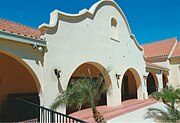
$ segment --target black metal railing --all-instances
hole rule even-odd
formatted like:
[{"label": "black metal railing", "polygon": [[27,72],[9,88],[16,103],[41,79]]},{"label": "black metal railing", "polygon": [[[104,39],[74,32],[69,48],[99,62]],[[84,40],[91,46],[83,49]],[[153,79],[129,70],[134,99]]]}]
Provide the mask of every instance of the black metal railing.
[{"label": "black metal railing", "polygon": [[[20,98],[16,98],[16,112],[17,110],[16,114],[15,112],[16,122],[39,122],[45,123],[43,122],[49,123],[47,122],[52,123],[53,121],[53,123],[57,122],[58,123],[88,123],[86,122],[81,120],[64,114],[57,112],[47,108],[41,106],[36,104]],[[26,109],[21,108],[20,108],[21,110],[18,109],[19,106],[22,107],[30,108],[29,112],[25,112],[22,118],[22,115],[18,115],[18,112],[21,112],[22,109],[24,110]],[[21,121],[20,120],[21,118]]]}]

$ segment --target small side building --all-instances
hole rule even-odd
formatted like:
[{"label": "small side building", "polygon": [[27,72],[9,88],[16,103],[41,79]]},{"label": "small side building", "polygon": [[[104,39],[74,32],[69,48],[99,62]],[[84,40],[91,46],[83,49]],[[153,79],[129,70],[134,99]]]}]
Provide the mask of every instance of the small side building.
[{"label": "small side building", "polygon": [[162,87],[158,87],[160,88],[163,88],[167,86],[167,85],[171,85],[175,87],[178,87],[176,86],[180,85],[179,80],[179,60],[179,43],[177,38],[171,38],[169,39],[158,41],[151,43],[142,45],[142,46],[144,49],[145,59],[147,64],[153,64],[156,66],[158,66],[162,68],[158,70],[160,71],[151,71],[152,76],[157,76],[157,85]]},{"label": "small side building", "polygon": [[41,93],[42,88],[41,87],[43,80],[44,54],[44,50],[43,50],[46,45],[46,41],[45,41],[40,38],[41,34],[41,32],[37,29],[31,28],[27,26],[23,25],[17,23],[2,19],[0,19],[0,122],[10,122],[14,121],[15,117],[15,111],[14,113],[16,102],[15,104],[15,99],[18,98],[23,97],[27,97],[32,98],[29,100],[36,100],[35,103],[40,104],[39,97]]}]

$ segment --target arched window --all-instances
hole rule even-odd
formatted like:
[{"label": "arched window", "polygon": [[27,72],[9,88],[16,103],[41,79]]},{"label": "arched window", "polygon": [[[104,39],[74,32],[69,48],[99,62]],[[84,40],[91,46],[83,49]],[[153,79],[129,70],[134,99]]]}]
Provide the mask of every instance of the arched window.
[{"label": "arched window", "polygon": [[111,33],[110,31],[111,35],[111,38],[118,40],[118,28],[117,30],[118,24],[115,18],[112,18],[111,21],[111,31],[110,29]]}]

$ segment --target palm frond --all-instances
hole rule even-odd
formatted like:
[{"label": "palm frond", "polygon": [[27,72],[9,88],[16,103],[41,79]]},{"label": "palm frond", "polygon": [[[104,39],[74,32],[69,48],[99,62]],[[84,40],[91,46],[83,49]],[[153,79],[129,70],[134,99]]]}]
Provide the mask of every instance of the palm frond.
[{"label": "palm frond", "polygon": [[180,112],[175,105],[179,100],[180,90],[178,89],[174,89],[171,85],[170,87],[162,89],[160,92],[155,92],[152,94],[155,99],[158,100],[162,99],[163,103],[167,106],[164,107],[166,107],[166,111],[165,111],[161,109],[153,108],[149,108],[147,114],[146,118],[153,118],[161,120],[165,122],[169,122],[176,123],[177,120],[180,120]]},{"label": "palm frond", "polygon": [[109,74],[110,69],[109,71],[106,69],[103,70],[103,73],[99,73],[98,75],[94,77],[92,76],[90,68],[88,68],[88,74],[86,77],[83,73],[82,76],[82,77],[76,80],[76,79],[73,80],[69,82],[67,89],[67,90],[62,93],[58,95],[54,102],[52,103],[51,108],[51,109],[55,110],[59,107],[63,105],[67,105],[66,106],[71,108],[72,107],[76,109],[81,110],[81,107],[85,105],[92,109],[94,119],[99,119],[104,120],[103,116],[97,111],[96,107],[98,104],[102,94],[106,94],[107,93],[107,89],[105,83],[104,76],[106,76],[108,71]]},{"label": "palm frond", "polygon": [[112,70],[113,66],[107,66],[105,69],[104,68],[102,73],[105,77],[106,75],[106,74],[110,73]]}]

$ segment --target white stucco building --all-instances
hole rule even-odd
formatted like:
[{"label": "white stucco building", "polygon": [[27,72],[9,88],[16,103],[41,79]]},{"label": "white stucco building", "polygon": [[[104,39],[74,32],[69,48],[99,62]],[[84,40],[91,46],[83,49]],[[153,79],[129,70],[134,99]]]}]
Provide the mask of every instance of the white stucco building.
[{"label": "white stucco building", "polygon": [[[66,90],[68,84],[71,80],[79,78],[82,74],[87,75],[88,67],[91,70],[93,77],[97,77],[98,73],[103,73],[107,90],[111,91],[111,96],[107,95],[101,100],[103,105],[114,106],[121,105],[121,102],[125,100],[135,98],[143,100],[148,99],[148,95],[154,91],[159,90],[167,85],[167,83],[171,84],[176,87],[180,84],[179,68],[180,64],[179,56],[180,56],[178,38],[167,39],[167,40],[140,46],[131,31],[127,20],[123,12],[115,2],[110,0],[101,0],[93,5],[89,10],[84,9],[77,14],[68,14],[55,9],[51,14],[49,24],[43,24],[39,26],[39,29],[35,29],[0,18],[0,66],[0,92],[1,96],[0,100],[1,112],[1,116],[6,117],[7,113],[3,112],[9,108],[8,101],[9,97],[17,97],[33,95],[39,97],[39,102],[41,106],[49,107],[59,93],[60,89]],[[65,107],[58,110],[68,114]],[[111,72],[107,73],[106,68],[111,68]],[[60,75],[58,79],[55,73],[59,73]],[[158,45],[158,47],[153,47]]]}]

